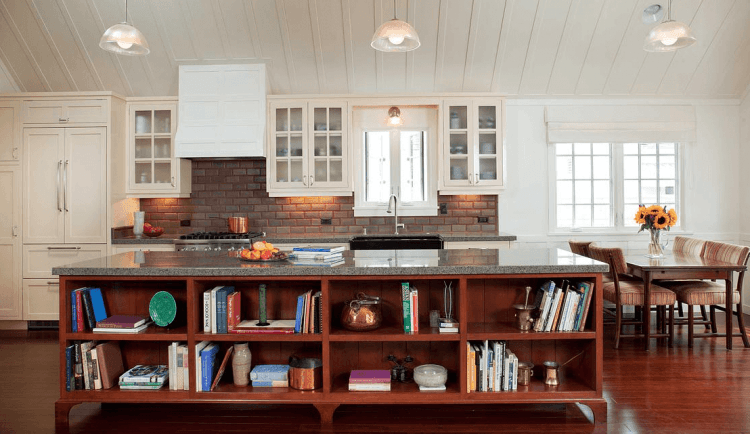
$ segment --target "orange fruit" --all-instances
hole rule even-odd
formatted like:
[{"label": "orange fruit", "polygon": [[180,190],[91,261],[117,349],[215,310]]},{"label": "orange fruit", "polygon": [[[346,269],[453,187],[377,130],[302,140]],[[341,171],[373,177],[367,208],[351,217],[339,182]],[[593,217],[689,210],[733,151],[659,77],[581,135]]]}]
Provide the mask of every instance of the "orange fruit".
[{"label": "orange fruit", "polygon": [[266,243],[263,241],[258,241],[252,244],[253,249],[258,251],[266,249],[265,248]]}]

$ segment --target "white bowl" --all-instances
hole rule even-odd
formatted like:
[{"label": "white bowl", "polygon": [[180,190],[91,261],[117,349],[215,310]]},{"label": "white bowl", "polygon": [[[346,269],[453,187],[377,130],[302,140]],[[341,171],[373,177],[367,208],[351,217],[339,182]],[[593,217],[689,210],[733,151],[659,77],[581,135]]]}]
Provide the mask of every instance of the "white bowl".
[{"label": "white bowl", "polygon": [[434,364],[424,364],[426,365],[421,365],[415,368],[413,374],[414,381],[420,386],[425,386],[430,387],[441,386],[445,384],[447,380],[447,369],[442,366]]}]

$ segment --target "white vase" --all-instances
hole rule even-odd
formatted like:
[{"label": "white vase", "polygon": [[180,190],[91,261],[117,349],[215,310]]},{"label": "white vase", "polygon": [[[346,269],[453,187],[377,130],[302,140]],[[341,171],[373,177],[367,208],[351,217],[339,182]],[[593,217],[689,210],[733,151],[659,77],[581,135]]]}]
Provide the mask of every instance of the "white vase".
[{"label": "white vase", "polygon": [[247,386],[249,383],[249,376],[251,364],[251,353],[247,343],[234,344],[234,348],[232,356],[232,364],[234,383],[237,386]]}]

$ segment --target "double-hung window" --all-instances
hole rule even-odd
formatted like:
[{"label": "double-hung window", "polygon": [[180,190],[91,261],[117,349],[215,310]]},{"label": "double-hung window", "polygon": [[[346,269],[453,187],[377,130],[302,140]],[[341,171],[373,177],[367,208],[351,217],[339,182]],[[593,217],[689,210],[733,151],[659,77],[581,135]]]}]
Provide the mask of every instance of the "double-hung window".
[{"label": "double-hung window", "polygon": [[679,216],[679,145],[675,143],[555,143],[554,148],[554,204],[551,208],[552,231],[580,230],[593,231],[619,230],[628,231],[637,226],[633,218],[640,204],[650,205],[657,204],[677,211]]}]

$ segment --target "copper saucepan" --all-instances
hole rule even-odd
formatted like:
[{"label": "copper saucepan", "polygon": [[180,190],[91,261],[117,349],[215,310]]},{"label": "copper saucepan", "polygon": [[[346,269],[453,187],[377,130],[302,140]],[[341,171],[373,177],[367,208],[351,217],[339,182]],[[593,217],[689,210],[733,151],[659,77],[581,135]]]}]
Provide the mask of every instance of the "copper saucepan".
[{"label": "copper saucepan", "polygon": [[234,233],[238,234],[247,233],[248,231],[248,217],[228,217],[228,228],[230,233]]}]

